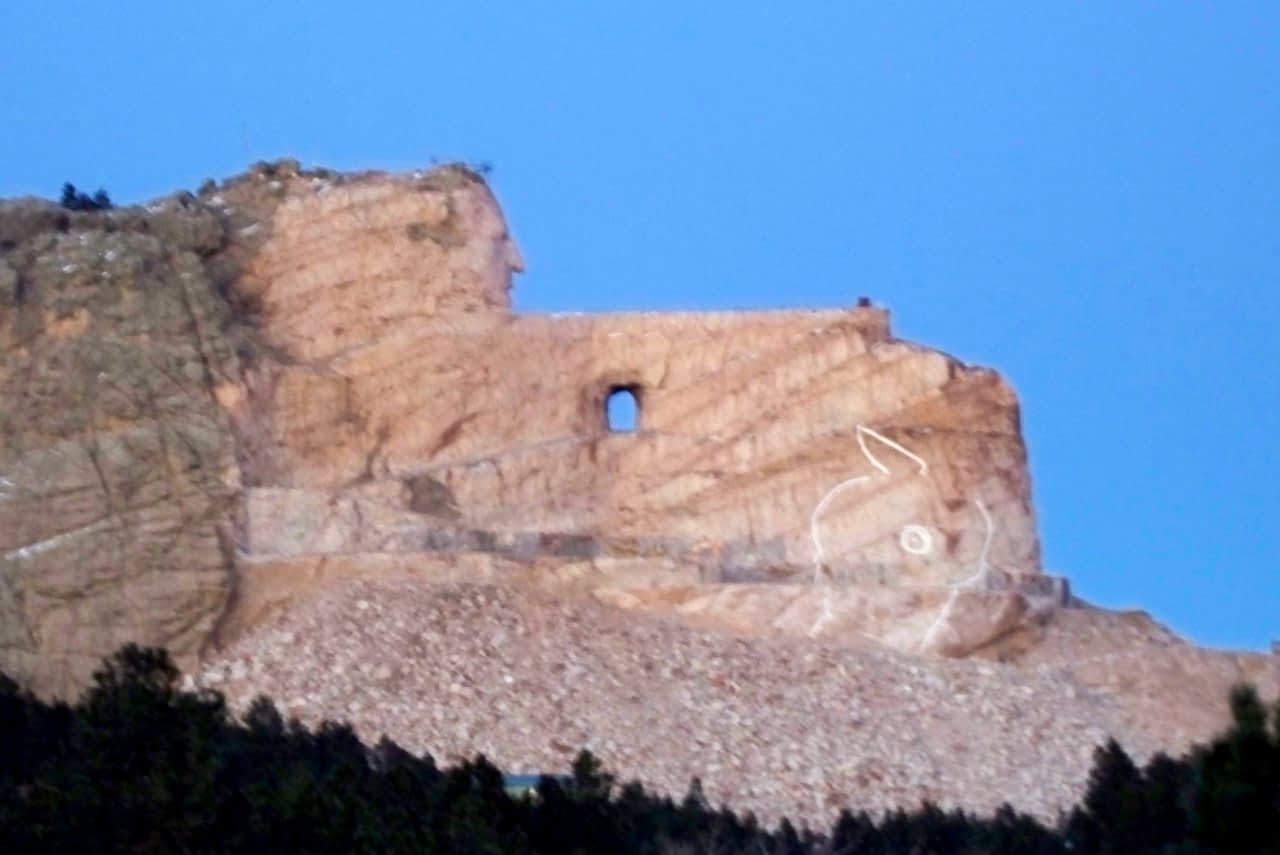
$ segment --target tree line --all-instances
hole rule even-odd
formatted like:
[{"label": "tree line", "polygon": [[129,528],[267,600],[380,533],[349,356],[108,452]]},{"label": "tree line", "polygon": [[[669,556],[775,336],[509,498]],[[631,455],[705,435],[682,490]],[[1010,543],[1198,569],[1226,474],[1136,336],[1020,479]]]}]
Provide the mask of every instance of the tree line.
[{"label": "tree line", "polygon": [[61,207],[75,211],[99,211],[112,209],[113,204],[106,190],[101,188],[91,195],[77,189],[74,184],[68,182],[63,185],[60,201]]},{"label": "tree line", "polygon": [[164,650],[127,646],[106,660],[76,704],[43,702],[0,674],[0,852],[184,852],[645,853],[1081,853],[1280,853],[1280,702],[1269,712],[1252,688],[1238,687],[1231,695],[1232,724],[1222,735],[1177,759],[1160,754],[1140,768],[1115,741],[1098,748],[1083,802],[1049,826],[1006,805],[988,817],[931,805],[879,814],[845,809],[829,830],[797,829],[789,820],[766,829],[752,816],[709,805],[696,778],[681,801],[651,793],[635,782],[621,784],[587,751],[580,752],[567,778],[543,777],[532,794],[508,792],[502,772],[483,757],[443,768],[386,740],[366,747],[347,724],[326,722],[313,729],[283,718],[269,700],[259,697],[241,717],[232,714],[219,692],[179,690],[179,673]]}]

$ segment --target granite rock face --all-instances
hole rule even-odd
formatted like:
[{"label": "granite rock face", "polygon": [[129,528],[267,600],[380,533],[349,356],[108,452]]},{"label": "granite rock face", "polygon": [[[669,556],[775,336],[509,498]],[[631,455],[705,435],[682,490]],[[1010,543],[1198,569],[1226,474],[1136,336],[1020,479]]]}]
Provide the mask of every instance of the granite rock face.
[{"label": "granite rock face", "polygon": [[[141,207],[82,214],[33,199],[0,203],[0,669],[45,694],[73,695],[102,658],[127,641],[167,646],[198,683],[226,690],[236,704],[264,691],[303,718],[349,717],[370,739],[382,734],[449,757],[482,750],[510,765],[546,771],[586,744],[623,772],[678,795],[692,773],[737,807],[824,821],[843,803],[910,807],[924,797],[984,811],[1005,800],[1048,817],[1079,795],[1092,745],[1113,735],[1133,751],[1180,750],[1225,722],[1225,688],[1241,678],[1280,692],[1280,657],[1196,649],[1144,617],[1076,607],[1063,579],[1043,573],[1016,397],[997,373],[892,337],[887,311],[867,304],[817,311],[552,315],[513,312],[510,280],[523,261],[482,178],[457,165],[410,174],[305,172],[286,160]],[[638,405],[635,425],[610,423],[608,400],[622,394]],[[693,753],[664,752],[664,733],[695,737]]]},{"label": "granite rock face", "polygon": [[176,197],[155,203],[152,210],[75,215],[34,199],[0,204],[0,443],[0,667],[42,691],[64,695],[82,684],[106,652],[128,641],[166,645],[184,662],[194,662],[228,601],[233,561],[225,525],[238,498],[235,454],[227,417],[212,395],[215,388],[239,375],[226,304],[219,297],[204,260],[222,246],[223,228],[214,214],[190,199]]},{"label": "granite rock face", "polygon": [[[844,310],[557,316],[513,313],[508,292],[522,262],[491,192],[477,176],[458,166],[402,175],[305,172],[283,161],[143,208],[82,215],[34,201],[9,202],[0,214],[0,387],[5,405],[0,417],[0,578],[4,578],[1,663],[44,688],[64,691],[82,683],[92,663],[124,639],[166,644],[183,656],[198,654],[220,625],[227,639],[270,603],[286,601],[299,568],[335,561],[355,571],[418,555],[492,553],[520,562],[665,560],[696,569],[701,598],[725,604],[716,587],[769,583],[822,591],[813,634],[850,627],[895,646],[961,656],[1042,617],[1063,599],[1064,588],[1042,576],[1016,398],[996,373],[891,337],[886,311],[866,305]],[[640,407],[634,430],[610,430],[605,400],[623,391]],[[847,604],[864,600],[891,604],[872,610]],[[644,585],[687,582],[679,573]]]},{"label": "granite rock face", "polygon": [[[488,189],[463,171],[445,171],[405,176],[366,176],[335,186],[288,181],[265,238],[231,285],[232,300],[249,306],[268,356],[247,372],[245,389],[228,408],[240,439],[245,497],[237,541],[243,573],[230,625],[251,621],[264,585],[279,594],[278,576],[328,560],[352,566],[422,553],[497,553],[516,560],[664,558],[697,568],[705,585],[752,583],[820,584],[837,600],[869,588],[910,612],[911,590],[930,602],[919,638],[866,622],[858,630],[913,649],[961,655],[1043,615],[1063,600],[1065,587],[1042,576],[1016,397],[996,373],[891,337],[886,311],[868,306],[824,311],[546,315],[512,313],[507,293],[521,260]],[[639,410],[634,431],[611,431],[605,401],[619,391],[634,397]]]}]

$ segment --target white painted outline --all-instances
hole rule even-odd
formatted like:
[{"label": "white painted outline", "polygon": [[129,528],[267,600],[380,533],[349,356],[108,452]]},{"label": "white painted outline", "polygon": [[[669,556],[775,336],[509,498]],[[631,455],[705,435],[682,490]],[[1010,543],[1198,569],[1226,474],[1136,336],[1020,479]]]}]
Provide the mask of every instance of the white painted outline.
[{"label": "white painted outline", "polygon": [[[829,490],[816,505],[810,517],[810,533],[814,551],[814,585],[821,584],[825,556],[818,524],[819,518],[838,494],[847,488],[871,480],[871,475],[858,475],[842,481]],[[868,462],[881,474],[887,476],[891,474],[889,469],[871,450],[865,437],[869,436],[903,455],[915,463],[918,468],[917,476],[925,476],[928,472],[928,463],[921,457],[893,440],[866,426],[857,424],[855,434],[860,450]],[[810,637],[815,637],[833,618],[830,584],[824,587],[823,611],[809,631]],[[924,527],[918,527],[924,532],[931,548],[932,537]]]},{"label": "white painted outline", "polygon": [[871,452],[866,443],[865,436],[869,435],[914,461],[919,468],[918,475],[924,475],[928,474],[928,465],[925,460],[898,443],[872,429],[859,424],[856,428],[856,435],[860,448],[869,461],[881,472],[886,475],[890,474],[890,470]]},{"label": "white painted outline", "polygon": [[919,650],[923,652],[929,648],[935,636],[950,613],[958,596],[958,589],[953,587],[947,600],[940,612],[921,638]]},{"label": "white painted outline", "polygon": [[933,548],[933,537],[928,528],[918,524],[910,524],[903,527],[898,536],[899,546],[906,552],[913,555],[922,556],[931,553]]},{"label": "white painted outline", "polygon": [[975,500],[975,503],[983,517],[986,530],[983,546],[980,553],[978,574],[985,580],[988,569],[987,560],[990,546],[994,536],[994,522],[984,503],[980,500]]},{"label": "white painted outline", "polygon": [[[975,572],[967,578],[948,584],[950,593],[946,602],[921,639],[919,647],[922,651],[929,647],[952,612],[961,592],[967,590],[984,590],[989,584],[990,567],[988,563],[989,552],[995,533],[995,525],[988,508],[981,500],[973,500],[984,522],[985,533]],[[842,481],[829,490],[816,505],[810,517],[810,533],[814,551],[814,585],[821,584],[825,556],[819,529],[819,518],[837,496],[846,489],[870,480],[874,476],[860,475]],[[856,428],[856,436],[859,447],[867,461],[882,475],[889,476],[891,471],[872,451],[865,438],[869,436],[912,460],[918,467],[918,476],[928,475],[928,462],[900,444],[872,429],[860,424]],[[926,528],[917,524],[907,524],[899,533],[899,544],[904,551],[918,555],[927,554],[932,548],[932,533]],[[809,631],[810,637],[815,637],[834,617],[832,605],[831,584],[824,586],[822,612]],[[912,537],[920,538],[920,546],[913,548],[907,541]]]},{"label": "white painted outline", "polygon": [[[856,436],[859,447],[867,461],[882,474],[887,475],[891,474],[889,468],[870,450],[865,437],[870,436],[912,460],[918,467],[918,475],[923,476],[928,474],[928,463],[922,458],[905,447],[874,430],[859,423],[856,427]],[[840,492],[847,488],[872,479],[870,475],[860,475],[846,479],[829,490],[818,503],[811,514],[810,523],[810,533],[814,548],[815,583],[820,580],[822,564],[825,557],[818,526],[818,519]]]},{"label": "white painted outline", "polygon": [[831,600],[831,585],[824,586],[823,608],[823,612],[815,622],[809,632],[809,637],[816,637],[824,626],[833,619],[833,614]]},{"label": "white painted outline", "polygon": [[38,542],[32,543],[6,553],[1,557],[5,560],[20,560],[37,555],[80,537],[110,527],[111,523],[110,519],[96,521],[84,526],[54,535]]},{"label": "white painted outline", "polygon": [[980,552],[977,570],[972,576],[949,585],[950,593],[946,602],[933,622],[921,638],[919,649],[923,651],[930,647],[933,640],[952,612],[962,590],[981,590],[986,588],[989,568],[987,561],[989,550],[994,534],[994,523],[987,508],[981,500],[973,500],[984,520],[986,531],[983,546]]},{"label": "white painted outline", "polygon": [[811,538],[814,546],[814,560],[815,568],[814,582],[817,583],[820,579],[823,562],[825,557],[818,526],[818,518],[839,493],[848,487],[870,480],[872,476],[862,475],[842,481],[826,493],[816,506],[811,514],[810,525]]},{"label": "white painted outline", "polygon": [[984,587],[987,581],[989,566],[987,562],[990,546],[994,536],[994,523],[987,508],[981,500],[972,501],[977,507],[984,521],[986,531],[976,571],[970,576],[949,585],[954,588],[961,587],[965,588]]}]

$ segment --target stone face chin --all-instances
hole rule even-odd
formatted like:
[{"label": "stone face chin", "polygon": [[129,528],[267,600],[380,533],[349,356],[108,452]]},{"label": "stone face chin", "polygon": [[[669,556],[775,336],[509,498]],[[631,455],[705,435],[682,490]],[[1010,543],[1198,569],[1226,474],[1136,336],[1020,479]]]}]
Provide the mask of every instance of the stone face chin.
[{"label": "stone face chin", "polygon": [[[188,661],[324,579],[413,567],[426,574],[525,574],[594,587],[617,604],[649,609],[675,598],[709,619],[810,635],[866,637],[907,650],[962,655],[1036,623],[1065,598],[1064,584],[1042,574],[1016,397],[999,375],[891,336],[887,312],[874,307],[808,311],[539,315],[511,311],[510,278],[523,264],[495,201],[480,178],[457,166],[410,174],[304,172],[284,161],[188,195],[104,214],[72,214],[30,199],[3,204],[0,217],[0,666],[44,690],[67,693],[82,685],[98,659],[126,640],[165,645]],[[610,431],[605,400],[622,389],[638,402],[635,430]],[[776,603],[795,605],[782,621]]]}]

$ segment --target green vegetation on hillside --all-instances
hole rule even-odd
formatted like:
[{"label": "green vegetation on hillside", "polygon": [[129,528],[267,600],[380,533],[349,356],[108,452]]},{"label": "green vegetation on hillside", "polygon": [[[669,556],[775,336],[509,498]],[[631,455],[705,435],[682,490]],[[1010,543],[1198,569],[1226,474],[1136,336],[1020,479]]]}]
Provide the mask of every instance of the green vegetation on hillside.
[{"label": "green vegetation on hillside", "polygon": [[1233,724],[1225,734],[1181,759],[1158,756],[1141,769],[1113,742],[1099,749],[1085,799],[1054,829],[1005,806],[988,818],[928,805],[875,817],[846,809],[828,833],[797,829],[785,819],[777,829],[762,829],[754,818],[709,806],[696,779],[680,803],[650,794],[635,782],[619,786],[590,753],[581,752],[566,783],[544,776],[533,795],[514,797],[504,787],[504,775],[482,757],[442,770],[428,756],[416,757],[386,739],[371,748],[362,744],[348,725],[325,723],[314,731],[281,716],[267,699],[258,699],[241,719],[233,717],[219,693],[179,691],[177,671],[164,651],[127,646],[105,662],[89,691],[74,705],[42,702],[0,675],[0,850],[12,852],[270,852],[812,853],[1280,853],[1280,704],[1269,714],[1253,690],[1241,687],[1232,694]]}]

